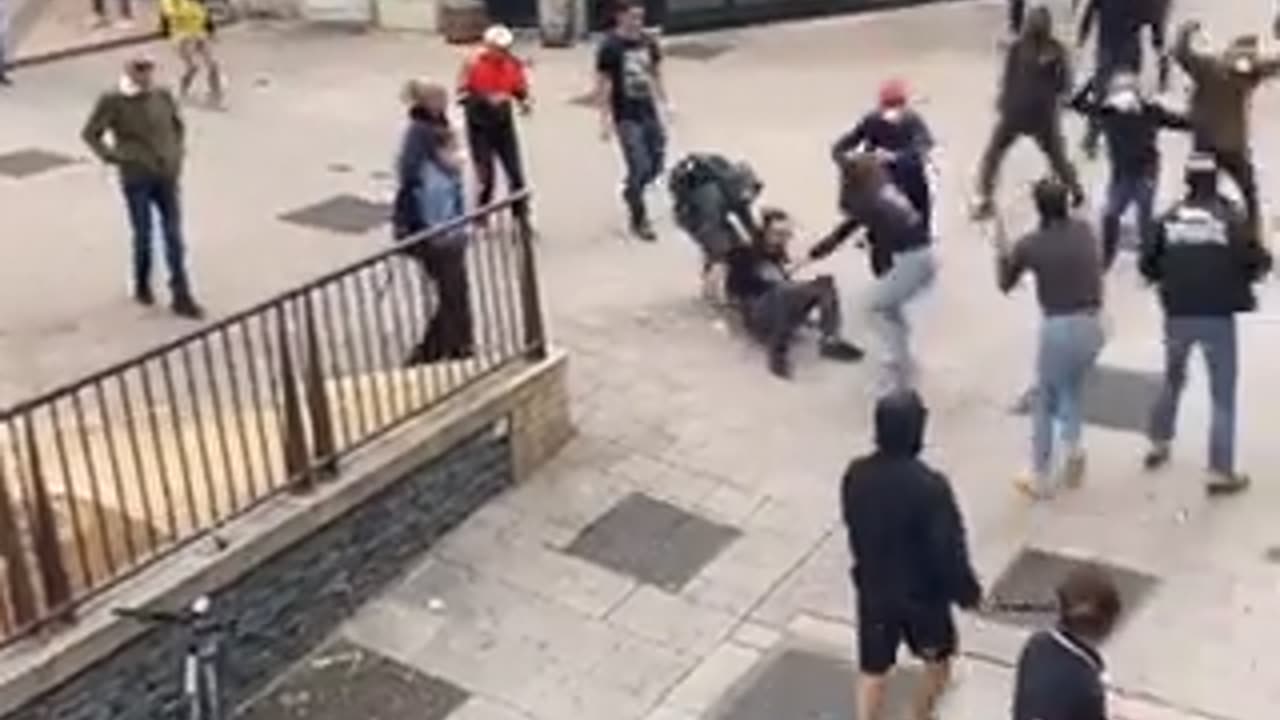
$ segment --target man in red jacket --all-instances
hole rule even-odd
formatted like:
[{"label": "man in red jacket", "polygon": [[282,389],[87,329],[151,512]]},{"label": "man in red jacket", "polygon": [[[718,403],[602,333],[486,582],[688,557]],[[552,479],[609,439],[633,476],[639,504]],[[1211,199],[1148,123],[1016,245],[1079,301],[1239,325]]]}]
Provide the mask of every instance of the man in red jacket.
[{"label": "man in red jacket", "polygon": [[[463,65],[460,75],[458,92],[464,109],[467,137],[479,187],[478,204],[482,206],[492,202],[495,182],[495,160],[501,163],[507,178],[508,189],[512,194],[523,190],[526,184],[520,153],[514,110],[517,106],[526,115],[531,109],[528,83],[523,62],[510,52],[513,33],[503,25],[494,25],[484,32],[482,48]],[[531,232],[528,204],[522,199],[513,206],[514,215],[523,232]]]}]

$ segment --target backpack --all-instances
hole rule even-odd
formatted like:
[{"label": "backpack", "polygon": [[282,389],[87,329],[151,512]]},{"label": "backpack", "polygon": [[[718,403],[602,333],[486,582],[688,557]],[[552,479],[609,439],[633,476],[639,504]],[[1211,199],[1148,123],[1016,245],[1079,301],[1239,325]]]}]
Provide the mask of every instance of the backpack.
[{"label": "backpack", "polygon": [[698,205],[695,201],[695,192],[708,183],[718,183],[727,202],[731,204],[750,204],[759,194],[763,187],[753,169],[745,163],[734,164],[722,155],[710,153],[694,153],[686,156],[675,164],[668,176],[668,186],[672,195],[675,221],[682,228],[690,232],[706,219],[698,217]]}]

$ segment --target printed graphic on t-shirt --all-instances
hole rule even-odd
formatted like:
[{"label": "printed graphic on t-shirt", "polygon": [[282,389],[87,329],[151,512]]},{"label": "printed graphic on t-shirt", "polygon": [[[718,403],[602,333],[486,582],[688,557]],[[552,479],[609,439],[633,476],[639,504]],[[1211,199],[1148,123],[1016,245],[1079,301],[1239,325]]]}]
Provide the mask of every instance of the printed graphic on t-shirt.
[{"label": "printed graphic on t-shirt", "polygon": [[642,45],[637,47],[624,49],[622,54],[621,71],[623,96],[630,100],[645,100],[653,97],[653,63],[650,48]]}]

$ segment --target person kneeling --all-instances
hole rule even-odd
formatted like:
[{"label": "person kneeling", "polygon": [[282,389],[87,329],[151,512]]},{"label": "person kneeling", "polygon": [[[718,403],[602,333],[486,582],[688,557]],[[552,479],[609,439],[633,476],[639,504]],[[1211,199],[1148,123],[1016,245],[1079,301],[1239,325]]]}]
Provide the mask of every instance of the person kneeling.
[{"label": "person kneeling", "polygon": [[787,246],[794,232],[790,217],[780,209],[767,209],[762,213],[760,237],[751,243],[733,248],[728,257],[727,295],[741,308],[747,328],[767,346],[770,371],[783,379],[791,377],[790,346],[795,332],[816,308],[821,336],[818,349],[823,357],[853,363],[863,357],[863,351],[842,338],[839,299],[834,280],[830,275],[822,275],[810,280],[791,279]]}]

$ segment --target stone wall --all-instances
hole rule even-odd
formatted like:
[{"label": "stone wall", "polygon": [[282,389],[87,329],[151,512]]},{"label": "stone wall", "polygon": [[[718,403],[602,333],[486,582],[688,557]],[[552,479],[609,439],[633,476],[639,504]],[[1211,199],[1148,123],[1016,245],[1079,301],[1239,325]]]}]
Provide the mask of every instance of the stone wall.
[{"label": "stone wall", "polygon": [[45,641],[33,639],[28,648],[10,648],[0,667],[2,720],[180,720],[181,663],[187,638],[180,630],[166,627],[141,628],[136,622],[110,617],[109,607],[123,605],[176,608],[203,591],[213,598],[216,616],[238,624],[224,645],[223,689],[228,706],[239,705],[326,638],[346,618],[481,504],[527,476],[570,437],[565,355],[555,352],[551,358],[459,395],[438,416],[427,418],[362,461],[350,463],[344,476],[306,496],[282,497],[244,518],[245,528],[228,528],[235,542],[202,567],[199,558],[181,557],[132,582],[146,586],[143,591],[103,598],[94,614]]}]

